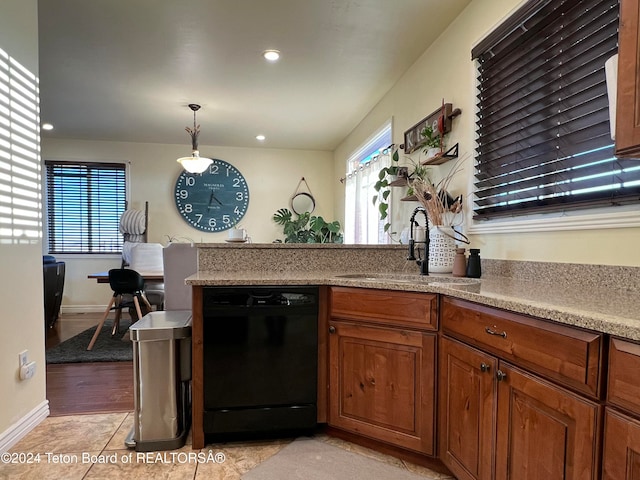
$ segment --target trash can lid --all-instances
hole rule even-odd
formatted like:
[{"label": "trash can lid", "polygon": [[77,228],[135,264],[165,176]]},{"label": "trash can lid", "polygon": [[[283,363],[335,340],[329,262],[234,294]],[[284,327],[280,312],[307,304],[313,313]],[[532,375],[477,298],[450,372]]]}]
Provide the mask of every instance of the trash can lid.
[{"label": "trash can lid", "polygon": [[181,310],[177,311],[158,311],[149,313],[130,327],[130,337],[131,341],[149,341],[179,339],[191,337],[191,327],[192,315],[190,310]]}]

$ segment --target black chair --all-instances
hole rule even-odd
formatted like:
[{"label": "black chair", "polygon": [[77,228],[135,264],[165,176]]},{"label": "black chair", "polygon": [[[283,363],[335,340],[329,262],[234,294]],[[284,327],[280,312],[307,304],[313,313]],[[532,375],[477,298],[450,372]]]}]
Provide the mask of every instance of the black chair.
[{"label": "black chair", "polygon": [[43,275],[45,328],[52,328],[57,320],[59,316],[63,294],[65,275],[65,262],[56,261],[55,257],[48,255],[43,255]]},{"label": "black chair", "polygon": [[109,271],[109,283],[113,291],[113,294],[102,319],[99,323],[95,332],[86,350],[91,350],[111,310],[115,310],[116,314],[112,334],[113,336],[118,330],[122,309],[127,308],[134,307],[137,314],[137,320],[143,317],[140,305],[140,299],[145,304],[147,311],[151,311],[151,306],[146,298],[144,294],[144,280],[140,274],[134,270],[128,269],[113,269]]}]

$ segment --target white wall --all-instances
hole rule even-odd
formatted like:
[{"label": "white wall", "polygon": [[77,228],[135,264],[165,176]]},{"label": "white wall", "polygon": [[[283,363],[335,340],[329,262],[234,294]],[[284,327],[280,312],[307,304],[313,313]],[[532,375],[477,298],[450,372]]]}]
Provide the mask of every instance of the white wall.
[{"label": "white wall", "polygon": [[[459,141],[461,156],[466,155],[465,170],[452,184],[454,194],[470,194],[472,187],[472,154],[474,145],[475,95],[475,73],[471,53],[472,47],[521,4],[520,0],[474,0],[407,72],[334,152],[334,175],[344,176],[346,157],[389,117],[394,117],[394,143],[402,144],[404,131],[438,108],[443,98],[462,110],[462,115],[454,120],[453,130],[449,137],[449,146]],[[619,228],[509,234],[505,233],[475,235],[471,237],[473,247],[481,248],[481,257],[499,259],[640,266],[640,250],[636,247],[640,240],[640,228]],[[408,223],[409,210],[418,204],[405,204],[393,211],[393,230],[399,231]],[[342,215],[344,210],[344,189],[338,188],[335,193],[336,215]],[[440,177],[452,167],[450,162],[434,169],[436,178]],[[470,226],[471,196],[468,196],[466,224]]]},{"label": "white wall", "polygon": [[[222,159],[236,166],[246,178],[250,194],[249,208],[240,225],[248,231],[253,243],[268,243],[283,237],[281,228],[270,219],[279,208],[289,207],[289,202],[301,178],[305,178],[316,201],[317,208],[314,214],[333,220],[333,183],[339,183],[332,178],[333,161],[332,152],[255,148],[214,147],[200,145],[200,155]],[[149,241],[166,244],[169,237],[189,238],[197,242],[223,242],[228,233],[207,233],[194,229],[179,216],[173,200],[174,185],[182,169],[175,159],[190,152],[190,144],[176,145],[42,139],[42,157],[46,160],[74,160],[130,162],[130,200],[133,208],[143,208],[145,200],[149,202]],[[67,263],[67,276],[63,301],[63,310],[69,311],[69,305],[81,309],[87,306],[106,305],[110,293],[108,285],[98,285],[86,278],[88,273],[107,270],[120,265],[118,256],[103,255],[78,257],[57,255]]]},{"label": "white wall", "polygon": [[[2,268],[0,279],[0,437],[32,411],[45,401],[44,324],[42,276],[42,247],[39,241],[33,244],[15,245],[0,245],[0,264]],[[0,4],[0,47],[32,72],[38,73],[37,28],[37,0],[3,0]],[[18,377],[18,353],[25,349],[29,351],[29,358],[37,362],[37,372],[31,380],[20,381]]]}]

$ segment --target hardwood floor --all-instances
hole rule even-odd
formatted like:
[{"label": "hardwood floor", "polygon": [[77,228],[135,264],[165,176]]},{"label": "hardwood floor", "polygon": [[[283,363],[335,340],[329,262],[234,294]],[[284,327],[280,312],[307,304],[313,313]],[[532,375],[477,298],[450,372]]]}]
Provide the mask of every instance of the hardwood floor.
[{"label": "hardwood floor", "polygon": [[[102,362],[98,363],[60,364],[46,365],[46,393],[52,416],[94,413],[126,412],[133,411],[133,369],[132,362]],[[50,348],[97,324],[101,317],[100,313],[64,315],[60,317],[53,328],[47,329],[45,348]]]},{"label": "hardwood floor", "polygon": [[97,324],[101,318],[101,314],[97,313],[73,314],[62,315],[55,323],[53,327],[46,329],[45,348],[46,350],[68,339]]}]

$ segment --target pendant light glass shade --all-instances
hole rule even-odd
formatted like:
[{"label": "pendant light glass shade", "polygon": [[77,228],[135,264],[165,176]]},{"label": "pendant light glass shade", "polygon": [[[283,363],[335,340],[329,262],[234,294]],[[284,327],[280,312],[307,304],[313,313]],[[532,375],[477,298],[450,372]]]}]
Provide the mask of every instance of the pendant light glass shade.
[{"label": "pendant light glass shade", "polygon": [[185,170],[190,173],[203,173],[213,162],[213,160],[205,157],[200,157],[198,149],[198,136],[200,132],[200,126],[196,124],[196,111],[200,109],[200,106],[195,104],[189,104],[189,108],[194,112],[194,124],[193,129],[187,127],[184,129],[188,132],[192,139],[192,155],[189,157],[182,157],[177,159],[177,162],[180,163]]},{"label": "pendant light glass shade", "polygon": [[213,161],[208,158],[199,156],[199,152],[195,150],[190,157],[182,157],[177,159],[177,162],[181,164],[184,169],[185,170],[190,173],[200,173],[204,172]]}]

